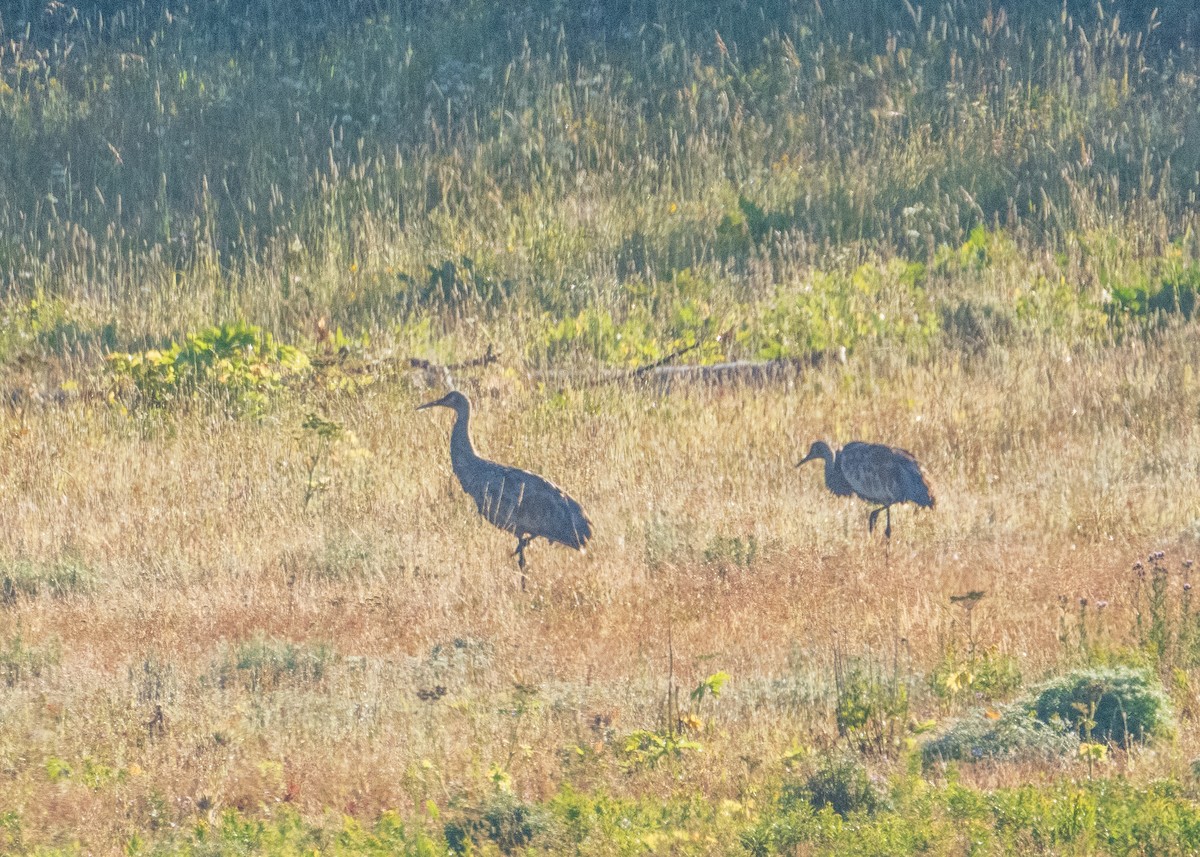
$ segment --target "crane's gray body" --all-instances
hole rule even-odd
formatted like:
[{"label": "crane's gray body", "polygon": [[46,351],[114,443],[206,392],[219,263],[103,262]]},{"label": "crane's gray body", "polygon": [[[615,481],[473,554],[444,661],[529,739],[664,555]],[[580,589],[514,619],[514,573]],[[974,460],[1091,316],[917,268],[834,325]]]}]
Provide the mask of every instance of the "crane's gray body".
[{"label": "crane's gray body", "polygon": [[890,537],[890,505],[911,501],[919,507],[934,507],[935,499],[915,458],[906,450],[873,443],[851,442],[836,453],[823,440],[813,443],[807,455],[799,464],[820,458],[824,461],[824,476],[826,487],[837,496],[857,496],[870,503],[880,505],[869,515],[869,528],[872,532],[880,511],[887,514],[886,536]]},{"label": "crane's gray body", "polygon": [[591,525],[578,502],[553,483],[533,473],[487,460],[475,452],[469,433],[470,405],[465,396],[455,390],[442,399],[422,405],[419,409],[441,406],[455,410],[456,416],[451,434],[450,451],[453,470],[464,491],[475,501],[479,513],[493,525],[516,536],[519,540],[516,552],[521,569],[525,567],[524,548],[535,538],[540,537],[582,551],[593,534]]}]

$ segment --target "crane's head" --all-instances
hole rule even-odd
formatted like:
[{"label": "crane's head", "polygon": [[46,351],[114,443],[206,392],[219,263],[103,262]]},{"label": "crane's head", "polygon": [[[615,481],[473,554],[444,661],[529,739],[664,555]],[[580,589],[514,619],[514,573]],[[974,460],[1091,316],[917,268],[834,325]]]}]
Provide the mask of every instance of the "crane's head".
[{"label": "crane's head", "polygon": [[807,454],[796,466],[798,467],[810,461],[818,459],[822,459],[828,463],[833,460],[833,453],[829,445],[825,441],[819,440],[812,443]]},{"label": "crane's head", "polygon": [[452,391],[440,399],[423,404],[418,406],[417,410],[425,409],[435,407],[446,407],[460,413],[468,412],[469,408],[469,401],[460,391]]}]

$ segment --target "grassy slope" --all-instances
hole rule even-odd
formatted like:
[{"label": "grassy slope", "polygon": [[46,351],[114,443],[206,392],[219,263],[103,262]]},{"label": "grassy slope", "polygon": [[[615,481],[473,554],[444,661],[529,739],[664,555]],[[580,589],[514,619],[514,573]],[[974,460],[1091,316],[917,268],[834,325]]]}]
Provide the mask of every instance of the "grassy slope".
[{"label": "grassy slope", "polygon": [[[663,6],[652,23],[623,8],[595,12],[408,3],[386,15],[338,22],[300,16],[301,38],[265,23],[140,14],[43,20],[0,51],[0,276],[7,292],[0,347],[10,404],[0,415],[0,511],[3,567],[0,828],[12,848],[430,849],[461,832],[492,845],[606,853],[820,850],[993,850],[1121,851],[1150,828],[1181,849],[1194,845],[1195,653],[1180,642],[1158,659],[1145,643],[1150,606],[1129,563],[1157,547],[1169,550],[1169,616],[1178,621],[1184,559],[1196,546],[1200,447],[1195,326],[1166,299],[1199,285],[1194,209],[1200,163],[1195,57],[1106,22],[986,16],[966,2],[913,19],[799,11],[756,18],[710,9],[717,32]],[[961,666],[971,644],[1018,668],[1027,684],[1080,662],[1118,658],[1161,666],[1184,722],[1175,739],[1105,759],[1095,785],[1083,760],[914,771],[907,723],[963,715],[982,693],[929,688],[935,669]],[[381,356],[470,359],[493,345],[500,364],[455,375],[477,404],[476,443],[493,457],[543,471],[584,501],[598,533],[587,557],[535,546],[529,593],[516,589],[508,539],[480,522],[448,473],[445,416],[411,410],[438,391],[422,374],[379,370]],[[162,345],[216,321],[245,318],[317,357],[342,346],[374,375],[321,370],[230,417],[216,390],[156,411],[105,369],[105,354]],[[865,506],[828,497],[816,471],[792,468],[813,437],[885,439],[913,449],[932,476],[940,504],[931,514],[900,510],[890,550],[865,535]],[[883,748],[861,758],[890,798],[851,822],[807,810],[792,786],[846,740],[834,717],[847,662],[909,694]],[[671,391],[608,385],[547,389],[528,370],[638,366],[695,343],[685,360],[846,354],[783,385]],[[629,762],[624,737],[638,729],[663,731],[668,660],[702,750],[653,767]],[[308,472],[320,442],[301,425],[315,411],[351,430]],[[718,670],[733,676],[720,697],[692,705],[685,694]],[[949,597],[986,590],[972,612]]]}]

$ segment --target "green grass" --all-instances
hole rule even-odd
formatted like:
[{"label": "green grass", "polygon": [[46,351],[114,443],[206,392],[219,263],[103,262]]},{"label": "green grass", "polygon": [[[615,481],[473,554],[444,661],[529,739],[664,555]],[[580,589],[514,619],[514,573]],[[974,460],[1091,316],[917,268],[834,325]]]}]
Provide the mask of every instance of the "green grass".
[{"label": "green grass", "polygon": [[641,802],[565,789],[537,808],[498,793],[456,821],[443,823],[437,806],[427,806],[423,820],[406,823],[390,812],[368,827],[347,819],[327,827],[313,827],[284,807],[262,820],[250,820],[232,811],[171,836],[161,849],[148,848],[139,839],[129,842],[130,851],[181,854],[234,853],[433,854],[489,852],[543,854],[565,853],[614,855],[744,853],[759,855],[793,853],[797,849],[816,854],[1011,853],[1187,853],[1200,846],[1200,816],[1193,802],[1168,782],[1139,787],[1122,780],[981,791],[954,783],[930,788],[911,778],[889,784],[885,805],[840,815],[831,808],[814,809],[804,795],[787,786],[743,802],[727,800],[714,804],[693,800]]}]

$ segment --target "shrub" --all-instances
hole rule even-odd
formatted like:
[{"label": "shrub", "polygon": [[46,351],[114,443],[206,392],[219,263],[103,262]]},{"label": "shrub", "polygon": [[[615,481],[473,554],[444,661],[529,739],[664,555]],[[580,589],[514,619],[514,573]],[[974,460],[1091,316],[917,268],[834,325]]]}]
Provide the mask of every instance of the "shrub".
[{"label": "shrub", "polygon": [[1081,669],[1047,683],[1037,694],[1031,707],[1040,721],[1050,723],[1057,719],[1079,732],[1083,738],[1093,741],[1110,741],[1123,748],[1130,740],[1141,741],[1152,735],[1172,731],[1172,715],[1169,702],[1161,687],[1149,672],[1122,666]]},{"label": "shrub", "polygon": [[922,746],[923,761],[927,764],[939,761],[972,761],[982,759],[1000,759],[1014,761],[1044,760],[1073,755],[1077,750],[1080,741],[1075,734],[1050,725],[1036,718],[1022,705],[1012,705],[999,711],[980,709],[968,716],[954,722],[944,733]]},{"label": "shrub", "polygon": [[925,762],[993,758],[1016,760],[1046,759],[1076,753],[1081,739],[1096,742],[1112,742],[1124,748],[1130,738],[1140,741],[1151,735],[1170,731],[1172,720],[1169,703],[1161,688],[1148,672],[1124,666],[1081,669],[1047,683],[1018,702],[999,710],[981,710],[953,724],[946,732],[923,746]]},{"label": "shrub", "polygon": [[297,348],[277,343],[270,334],[253,325],[237,323],[219,325],[186,336],[184,343],[137,353],[114,353],[109,355],[108,364],[118,386],[123,385],[131,389],[130,403],[136,406],[160,408],[178,401],[193,400],[205,393],[235,413],[259,408],[265,404],[268,395],[281,387],[286,376],[306,371],[310,365],[307,356]]},{"label": "shrub", "polygon": [[1162,271],[1157,278],[1148,276],[1140,282],[1128,283],[1113,286],[1106,308],[1112,321],[1118,322],[1126,317],[1163,320],[1170,315],[1178,315],[1190,320],[1195,312],[1197,292],[1200,288],[1200,264],[1180,265],[1177,261],[1161,262]]},{"label": "shrub", "polygon": [[27,300],[6,303],[0,313],[0,362],[9,362],[31,354],[63,354],[98,346],[104,349],[112,348],[116,339],[116,324],[111,320],[103,321],[85,307],[68,303],[65,299],[48,297],[40,292]]},{"label": "shrub", "polygon": [[864,765],[850,754],[830,755],[822,760],[817,769],[810,774],[799,788],[785,786],[783,797],[785,804],[803,797],[817,812],[826,807],[844,817],[854,812],[874,812],[880,803],[880,796]]},{"label": "shrub", "polygon": [[941,323],[929,305],[923,290],[925,270],[920,264],[894,259],[886,262],[870,261],[849,270],[842,268],[815,272],[799,291],[780,291],[739,334],[740,344],[760,359],[788,359],[852,349],[864,343],[886,343],[919,347],[933,341]]},{"label": "shrub", "polygon": [[537,836],[546,830],[550,817],[546,809],[524,803],[507,791],[499,791],[479,805],[467,808],[459,819],[448,822],[444,828],[444,836],[452,852],[460,854],[473,852],[472,846],[479,847],[490,840],[503,854],[510,854],[529,845]]}]

